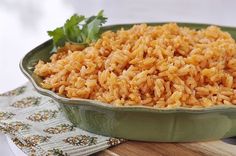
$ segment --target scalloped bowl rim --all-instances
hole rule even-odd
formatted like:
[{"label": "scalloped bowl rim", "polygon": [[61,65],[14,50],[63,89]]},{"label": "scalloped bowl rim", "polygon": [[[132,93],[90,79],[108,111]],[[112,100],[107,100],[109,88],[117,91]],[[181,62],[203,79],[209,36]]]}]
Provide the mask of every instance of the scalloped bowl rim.
[{"label": "scalloped bowl rim", "polygon": [[[224,104],[219,105],[211,106],[203,108],[191,108],[185,107],[165,108],[157,108],[145,106],[138,105],[136,106],[115,106],[111,104],[106,103],[94,100],[78,98],[68,98],[61,96],[50,90],[42,88],[42,87],[38,85],[30,73],[28,73],[23,64],[23,63],[27,56],[33,53],[35,53],[35,50],[51,40],[52,39],[49,39],[38,46],[31,50],[27,53],[24,56],[21,60],[19,64],[20,68],[23,73],[29,80],[33,85],[36,90],[43,95],[48,96],[64,104],[75,106],[82,105],[99,107],[103,107],[105,109],[109,109],[119,111],[136,111],[151,112],[156,113],[154,112],[163,113],[183,112],[186,113],[200,113],[226,111],[232,111],[236,110],[236,105],[222,105]],[[115,26],[122,26],[140,24],[142,23],[125,23],[126,24],[117,24],[104,26],[103,28],[107,28]],[[196,24],[204,26],[215,25],[217,24],[188,23],[175,22],[175,23],[180,24]],[[147,22],[143,22],[143,23],[150,24],[159,24],[172,23],[170,22],[159,22],[153,23]],[[235,29],[235,27],[219,25],[216,26],[232,29]],[[82,102],[86,101],[87,103],[85,104]]]}]

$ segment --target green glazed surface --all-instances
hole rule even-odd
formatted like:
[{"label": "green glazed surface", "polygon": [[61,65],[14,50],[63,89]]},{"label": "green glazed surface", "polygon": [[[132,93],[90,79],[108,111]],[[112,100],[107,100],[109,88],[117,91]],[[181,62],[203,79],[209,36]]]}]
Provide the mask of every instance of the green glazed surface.
[{"label": "green glazed surface", "polygon": [[[134,140],[168,142],[182,142],[203,141],[219,139],[236,135],[236,106],[232,105],[222,106],[216,106],[208,108],[193,109],[187,108],[165,109],[156,109],[144,107],[117,107],[107,104],[91,100],[83,99],[71,99],[60,96],[53,92],[42,88],[40,84],[43,80],[33,73],[34,67],[38,60],[48,61],[52,50],[52,41],[49,40],[27,53],[20,63],[21,70],[32,83],[38,92],[51,97],[58,101],[65,114],[72,123],[85,130],[98,134]],[[103,30],[111,30],[116,31],[122,27],[126,29],[132,26],[134,24],[126,24],[122,25],[113,25],[104,27]],[[181,26],[185,26],[197,29],[204,28],[209,25],[201,24],[177,23]],[[236,39],[236,28],[228,27],[220,27],[225,31],[229,32]],[[159,25],[164,23],[149,23],[149,25]]]}]

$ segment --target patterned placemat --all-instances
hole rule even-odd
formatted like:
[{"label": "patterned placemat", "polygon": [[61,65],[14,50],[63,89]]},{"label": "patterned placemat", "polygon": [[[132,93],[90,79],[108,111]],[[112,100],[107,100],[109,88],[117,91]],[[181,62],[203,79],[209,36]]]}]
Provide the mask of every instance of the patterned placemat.
[{"label": "patterned placemat", "polygon": [[69,122],[64,116],[57,102],[48,97],[38,94],[30,83],[27,84],[9,92],[0,95],[0,132],[5,133],[10,136],[15,144],[23,151],[28,155],[56,155],[61,156],[66,155],[89,155],[121,143],[124,140],[94,134],[83,130],[76,127]]}]

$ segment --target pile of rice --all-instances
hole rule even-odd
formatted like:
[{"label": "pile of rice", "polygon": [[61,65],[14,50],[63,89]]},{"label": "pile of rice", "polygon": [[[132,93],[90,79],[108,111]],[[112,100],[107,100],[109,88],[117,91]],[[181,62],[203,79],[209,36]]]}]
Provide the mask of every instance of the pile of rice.
[{"label": "pile of rice", "polygon": [[236,104],[236,43],[229,33],[221,31],[217,26],[210,26],[205,29],[197,30],[179,26],[173,23],[160,26],[147,26],[146,24],[136,25],[127,30],[122,29],[116,32],[108,31],[103,33],[98,41],[85,48],[80,46],[67,43],[64,47],[58,49],[57,53],[51,56],[51,62],[47,62],[39,61],[35,68],[35,73],[43,78],[43,87],[70,98],[78,98],[91,99],[100,101],[118,106],[125,106],[129,105],[134,106],[141,105],[162,108],[187,107],[206,107],[223,104],[227,105]]}]

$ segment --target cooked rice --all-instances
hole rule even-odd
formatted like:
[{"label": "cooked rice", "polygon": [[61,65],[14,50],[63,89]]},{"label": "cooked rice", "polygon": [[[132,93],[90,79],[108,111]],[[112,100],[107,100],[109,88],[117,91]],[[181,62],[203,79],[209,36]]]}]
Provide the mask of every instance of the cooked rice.
[{"label": "cooked rice", "polygon": [[122,29],[116,32],[108,31],[103,33],[98,41],[85,48],[80,46],[67,43],[63,48],[58,49],[58,52],[51,56],[51,62],[47,62],[39,61],[35,68],[35,73],[43,78],[43,87],[70,98],[78,98],[91,99],[100,101],[118,106],[130,105],[134,106],[141,105],[162,108],[187,107],[205,107],[223,104],[225,105],[236,104],[236,43],[229,33],[221,31],[217,26],[210,26],[205,29],[197,30],[179,26],[173,23],[160,26],[147,26],[146,24],[136,25],[127,30]]}]

